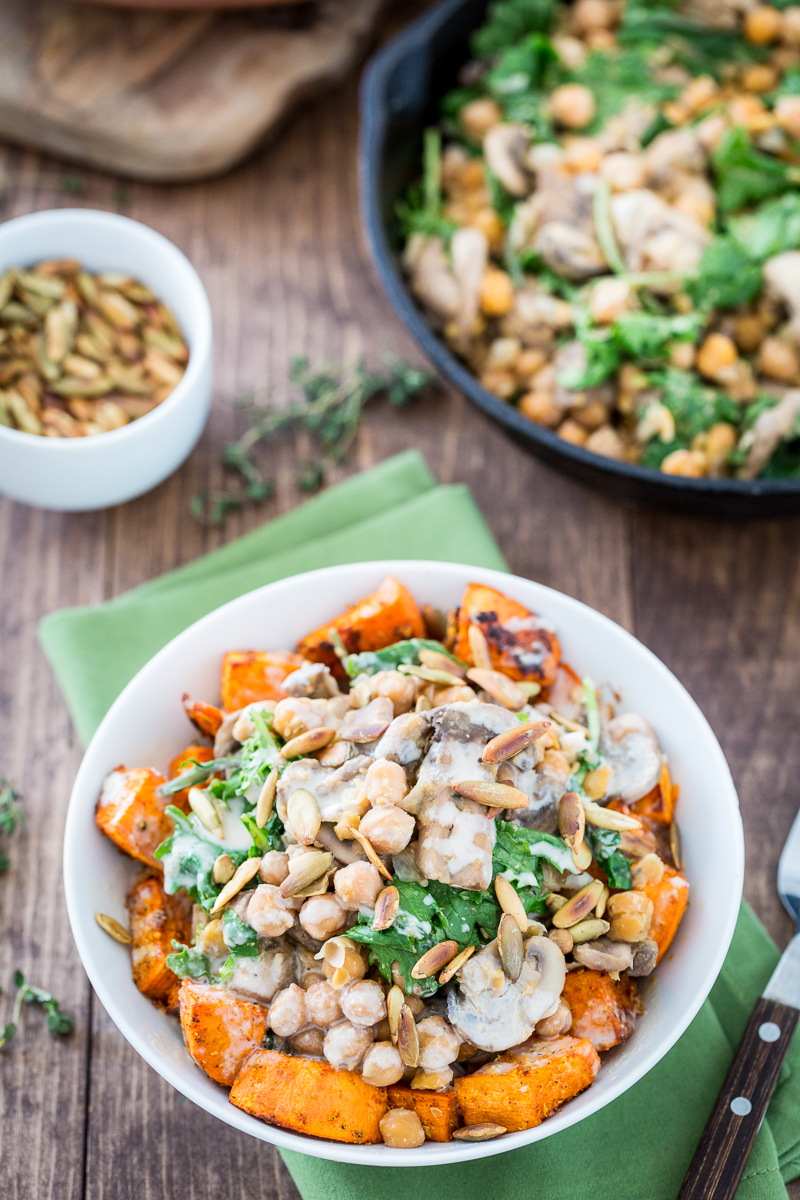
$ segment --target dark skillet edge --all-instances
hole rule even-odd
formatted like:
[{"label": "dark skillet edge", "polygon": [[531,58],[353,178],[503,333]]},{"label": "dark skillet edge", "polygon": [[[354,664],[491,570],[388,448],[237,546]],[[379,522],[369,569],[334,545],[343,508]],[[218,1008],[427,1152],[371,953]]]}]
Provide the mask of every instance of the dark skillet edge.
[{"label": "dark skillet edge", "polygon": [[547,463],[612,498],[632,506],[661,509],[709,517],[740,519],[797,515],[800,510],[800,481],[784,480],[756,481],[697,479],[663,475],[648,468],[603,458],[569,443],[519,414],[515,408],[489,393],[434,333],[409,293],[388,239],[381,203],[381,185],[385,143],[391,119],[387,91],[392,71],[404,60],[418,55],[417,108],[420,118],[429,101],[431,64],[427,61],[430,42],[443,26],[463,9],[475,6],[475,0],[446,0],[421,17],[374,55],[364,70],[360,88],[359,197],[362,225],[370,259],[380,284],[401,321],[435,367],[484,412],[501,424],[513,439],[524,444]]}]

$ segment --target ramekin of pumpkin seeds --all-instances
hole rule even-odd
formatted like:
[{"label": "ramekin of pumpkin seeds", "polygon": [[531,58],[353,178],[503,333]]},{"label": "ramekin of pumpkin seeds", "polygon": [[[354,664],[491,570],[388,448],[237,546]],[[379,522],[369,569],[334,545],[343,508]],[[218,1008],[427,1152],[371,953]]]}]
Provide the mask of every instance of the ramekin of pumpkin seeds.
[{"label": "ramekin of pumpkin seeds", "polygon": [[28,434],[54,438],[84,437],[119,429],[151,412],[167,398],[184,375],[190,352],[175,316],[150,289],[125,271],[90,272],[75,259],[51,258],[27,267],[10,266],[0,276],[0,424]]}]

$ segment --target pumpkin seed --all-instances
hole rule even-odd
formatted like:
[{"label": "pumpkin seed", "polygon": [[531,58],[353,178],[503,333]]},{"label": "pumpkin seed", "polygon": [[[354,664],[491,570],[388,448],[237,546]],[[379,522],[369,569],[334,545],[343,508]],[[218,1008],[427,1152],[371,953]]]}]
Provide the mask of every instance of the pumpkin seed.
[{"label": "pumpkin seed", "polygon": [[557,893],[552,893],[546,897],[545,903],[551,913],[555,913],[567,903],[567,898]]},{"label": "pumpkin seed", "polygon": [[682,851],[680,829],[674,820],[670,825],[669,830],[669,840],[670,850],[675,868],[680,871],[682,868]]},{"label": "pumpkin seed", "polygon": [[501,705],[513,711],[517,711],[525,705],[527,698],[516,683],[498,671],[481,668],[471,668],[467,673],[467,678],[475,683]]},{"label": "pumpkin seed", "polygon": [[598,901],[595,909],[597,918],[602,918],[606,909],[608,901],[610,895],[610,891],[608,887],[604,885],[602,893]]},{"label": "pumpkin seed", "polygon": [[586,917],[595,907],[602,893],[604,885],[600,880],[594,880],[583,887],[569,900],[553,914],[552,923],[557,928],[570,928]]},{"label": "pumpkin seed", "polygon": [[474,945],[469,945],[452,959],[441,973],[438,978],[440,985],[446,984],[453,976],[458,974],[464,965],[475,952],[476,948]]},{"label": "pumpkin seed", "polygon": [[595,801],[602,799],[606,795],[610,774],[609,767],[603,763],[601,766],[597,767],[585,776],[583,782],[583,790],[590,800]]},{"label": "pumpkin seed", "polygon": [[574,851],[584,839],[585,817],[582,800],[576,792],[568,791],[563,794],[558,805],[558,827],[560,835],[568,846]]},{"label": "pumpkin seed", "polygon": [[393,924],[399,912],[399,891],[393,884],[381,890],[376,900],[372,926],[373,930],[382,930],[390,928]]},{"label": "pumpkin seed", "polygon": [[366,721],[359,725],[351,726],[339,734],[340,738],[344,741],[360,744],[376,741],[389,727],[389,722]]},{"label": "pumpkin seed", "polygon": [[387,1006],[387,1016],[390,1032],[391,1039],[394,1044],[397,1044],[400,1012],[405,1002],[405,998],[403,990],[395,984],[388,993],[386,1002]]},{"label": "pumpkin seed", "polygon": [[452,960],[458,952],[458,943],[452,940],[446,940],[432,947],[421,956],[414,965],[411,971],[412,978],[416,980],[425,979],[435,974]]},{"label": "pumpkin seed", "polygon": [[133,304],[117,292],[98,289],[96,301],[96,306],[104,317],[116,328],[127,331],[135,329],[140,324],[140,314]]},{"label": "pumpkin seed", "polygon": [[514,917],[505,912],[499,921],[497,939],[498,949],[504,972],[512,982],[516,982],[521,974],[524,958],[522,930]]},{"label": "pumpkin seed", "polygon": [[228,854],[222,853],[215,861],[212,870],[212,879],[214,883],[225,885],[232,879],[236,869],[233,861]]},{"label": "pumpkin seed", "polygon": [[287,815],[288,823],[292,832],[299,842],[304,845],[311,845],[314,841],[321,826],[321,815],[318,803],[314,795],[302,788],[298,788],[290,796],[287,805]]},{"label": "pumpkin seed", "polygon": [[420,1052],[418,1035],[414,1017],[408,1005],[403,1002],[398,1018],[397,1044],[401,1059],[406,1066],[416,1068],[419,1063],[419,1056]]},{"label": "pumpkin seed", "polygon": [[370,861],[376,868],[382,876],[391,882],[392,876],[368,839],[357,827],[351,827],[351,837],[358,841]]},{"label": "pumpkin seed", "polygon": [[493,670],[493,663],[487,640],[479,626],[471,623],[468,627],[468,640],[474,667],[480,669]]},{"label": "pumpkin seed", "polygon": [[279,773],[276,767],[269,772],[259,794],[255,811],[255,819],[258,828],[264,828],[272,812],[274,804]]},{"label": "pumpkin seed", "polygon": [[206,829],[221,836],[223,832],[223,825],[219,814],[215,806],[208,796],[207,791],[193,786],[188,793],[188,801],[192,810]]},{"label": "pumpkin seed", "polygon": [[113,918],[105,914],[100,913],[96,913],[95,918],[97,923],[101,929],[116,941],[122,944],[132,944],[132,937],[128,930]]},{"label": "pumpkin seed", "polygon": [[597,918],[586,918],[570,928],[569,932],[572,936],[573,945],[595,940],[610,931],[610,922]]},{"label": "pumpkin seed", "polygon": [[490,1140],[507,1133],[507,1128],[499,1124],[485,1122],[456,1129],[452,1135],[454,1139],[469,1142],[478,1142]]},{"label": "pumpkin seed", "polygon": [[516,685],[523,693],[529,699],[540,694],[542,686],[539,682],[522,680],[523,681],[516,681]]},{"label": "pumpkin seed", "polygon": [[328,745],[336,735],[336,731],[331,728],[322,726],[302,733],[288,741],[282,749],[281,756],[286,759],[296,758],[305,756]]},{"label": "pumpkin seed", "polygon": [[446,655],[439,652],[424,648],[420,650],[418,655],[423,666],[457,676],[462,683],[466,677],[466,672],[461,666]]},{"label": "pumpkin seed", "polygon": [[333,853],[320,851],[310,851],[298,856],[293,860],[294,864],[285,880],[280,884],[279,891],[282,898],[290,898],[295,896],[327,872],[333,861]]},{"label": "pumpkin seed", "polygon": [[577,871],[580,873],[588,869],[591,864],[593,856],[591,848],[584,838],[572,852],[573,862]]},{"label": "pumpkin seed", "polygon": [[507,784],[488,781],[460,781],[452,785],[453,790],[463,797],[482,805],[504,809],[520,809],[528,806],[529,802],[527,795],[516,788]]},{"label": "pumpkin seed", "polygon": [[245,860],[236,870],[233,876],[222,889],[210,911],[211,916],[224,907],[233,896],[237,895],[248,882],[258,873],[261,863],[261,857],[253,857]]},{"label": "pumpkin seed", "polygon": [[651,836],[646,834],[642,831],[639,832],[624,830],[621,833],[620,849],[624,854],[637,859],[641,858],[654,851],[655,843]]},{"label": "pumpkin seed", "polygon": [[482,761],[486,763],[501,763],[514,756],[526,747],[539,739],[550,728],[551,722],[547,721],[540,721],[527,723],[503,732],[488,742],[482,753]]},{"label": "pumpkin seed", "polygon": [[399,664],[397,670],[402,674],[421,679],[426,682],[447,686],[459,686],[463,684],[463,678],[445,670],[407,664]]},{"label": "pumpkin seed", "polygon": [[642,828],[640,821],[633,817],[601,806],[591,801],[584,800],[583,804],[586,823],[597,827],[619,831],[638,830]]},{"label": "pumpkin seed", "polygon": [[529,920],[521,900],[516,890],[510,882],[499,873],[494,880],[495,894],[503,912],[509,914],[515,919],[521,930],[527,931]]}]

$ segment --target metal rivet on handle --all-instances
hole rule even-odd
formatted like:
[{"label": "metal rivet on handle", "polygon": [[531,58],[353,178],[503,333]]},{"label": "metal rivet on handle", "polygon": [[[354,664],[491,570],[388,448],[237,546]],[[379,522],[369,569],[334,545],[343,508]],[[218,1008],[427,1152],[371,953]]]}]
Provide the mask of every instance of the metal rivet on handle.
[{"label": "metal rivet on handle", "polygon": [[769,1021],[763,1023],[759,1026],[758,1033],[760,1039],[765,1042],[770,1043],[776,1042],[781,1037],[781,1028],[774,1022]]},{"label": "metal rivet on handle", "polygon": [[752,1108],[751,1102],[743,1096],[735,1097],[729,1106],[733,1113],[738,1116],[746,1116],[751,1112]]}]

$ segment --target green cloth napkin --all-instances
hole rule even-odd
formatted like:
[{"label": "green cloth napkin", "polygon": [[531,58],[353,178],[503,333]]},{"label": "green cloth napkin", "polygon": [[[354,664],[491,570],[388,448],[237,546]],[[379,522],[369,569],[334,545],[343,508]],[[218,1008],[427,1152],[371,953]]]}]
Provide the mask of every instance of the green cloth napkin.
[{"label": "green cloth napkin", "polygon": [[[226,601],[263,584],[312,568],[375,558],[436,558],[505,570],[505,563],[467,489],[437,486],[422,458],[410,451],[353,478],[223,548],[105,604],[57,612],[42,620],[39,637],[60,683],[81,739],[86,742],[123,686],[154,653],[187,625]],[[441,1200],[529,1200],[673,1200],[753,1005],[777,961],[778,951],[750,909],[743,904],[731,950],[711,996],[685,1035],[661,1063],[623,1097],[572,1129],[524,1149],[461,1165],[400,1169],[357,1167],[283,1151],[283,1157],[305,1200],[410,1200],[431,1191]],[[800,1035],[795,1040],[737,1194],[739,1200],[786,1200],[785,1182],[800,1174]]]}]

